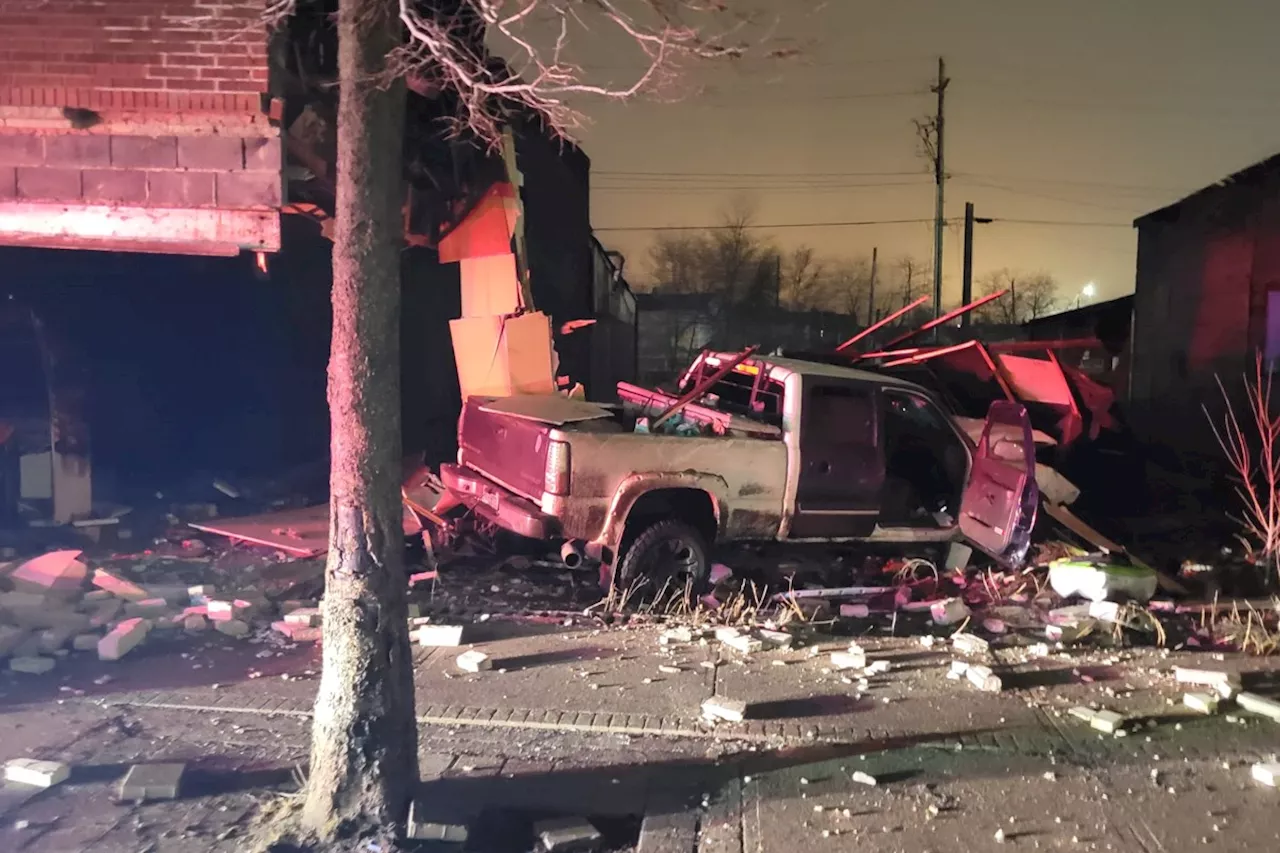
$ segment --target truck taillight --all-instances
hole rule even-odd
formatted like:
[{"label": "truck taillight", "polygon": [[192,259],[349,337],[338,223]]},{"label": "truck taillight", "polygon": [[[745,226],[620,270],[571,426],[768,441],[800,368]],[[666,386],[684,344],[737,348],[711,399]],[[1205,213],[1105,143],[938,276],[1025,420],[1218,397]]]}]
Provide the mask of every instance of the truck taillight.
[{"label": "truck taillight", "polygon": [[556,495],[565,495],[569,493],[571,466],[570,446],[567,442],[551,440],[548,444],[544,481],[544,488],[546,492]]}]

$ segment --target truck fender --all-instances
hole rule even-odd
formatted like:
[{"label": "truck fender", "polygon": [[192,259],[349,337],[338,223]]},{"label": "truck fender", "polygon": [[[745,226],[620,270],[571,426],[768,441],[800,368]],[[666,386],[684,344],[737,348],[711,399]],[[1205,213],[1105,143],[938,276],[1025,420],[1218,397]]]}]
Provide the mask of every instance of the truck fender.
[{"label": "truck fender", "polygon": [[615,560],[623,537],[628,517],[637,501],[646,493],[667,489],[691,489],[705,492],[710,498],[715,518],[717,538],[724,533],[726,518],[722,510],[728,491],[728,484],[723,477],[709,472],[685,471],[686,472],[637,473],[631,474],[620,483],[611,501],[600,536],[593,544],[606,548],[613,553]]}]

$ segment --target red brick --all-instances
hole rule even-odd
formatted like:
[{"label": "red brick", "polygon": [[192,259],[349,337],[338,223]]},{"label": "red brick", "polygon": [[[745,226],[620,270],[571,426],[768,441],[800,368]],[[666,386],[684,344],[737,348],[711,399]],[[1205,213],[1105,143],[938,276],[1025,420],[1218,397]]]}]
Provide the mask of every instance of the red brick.
[{"label": "red brick", "polygon": [[171,168],[177,166],[177,139],[172,137],[127,136],[112,136],[110,140],[111,162],[114,167]]},{"label": "red brick", "polygon": [[249,138],[243,140],[246,169],[280,172],[283,167],[283,157],[280,137],[267,137],[265,138]]},{"label": "red brick", "polygon": [[16,198],[17,194],[17,172],[16,167],[10,166],[0,166],[0,200],[10,200]]},{"label": "red brick", "polygon": [[201,136],[180,137],[177,142],[178,150],[178,165],[184,168],[221,171],[244,170],[244,150],[243,141],[238,137],[207,135]]},{"label": "red brick", "polygon": [[60,201],[76,201],[81,199],[82,193],[81,172],[76,169],[62,169],[42,167],[18,167],[16,176],[17,196],[22,199]]},{"label": "red brick", "polygon": [[39,165],[44,162],[44,152],[43,137],[32,134],[0,134],[0,164],[12,166],[24,166]]},{"label": "red brick", "polygon": [[110,169],[106,170],[86,170],[83,174],[83,197],[88,202],[111,203],[138,203],[145,202],[147,197],[147,188],[146,173],[139,170]]},{"label": "red brick", "polygon": [[111,161],[109,141],[108,137],[100,135],[72,134],[60,134],[47,136],[45,144],[45,163],[52,166],[109,166]]},{"label": "red brick", "polygon": [[209,172],[156,171],[148,173],[148,205],[162,207],[207,207],[214,205],[215,195],[215,173]]},{"label": "red brick", "polygon": [[278,208],[281,202],[282,180],[279,173],[259,172],[230,172],[216,174],[217,205],[221,208],[240,209],[269,208]]}]

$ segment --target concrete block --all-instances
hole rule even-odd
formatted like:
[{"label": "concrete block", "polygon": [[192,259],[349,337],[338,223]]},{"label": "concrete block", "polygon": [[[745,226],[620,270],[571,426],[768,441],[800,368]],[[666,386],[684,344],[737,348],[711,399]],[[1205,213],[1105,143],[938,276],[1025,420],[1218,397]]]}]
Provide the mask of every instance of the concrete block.
[{"label": "concrete block", "polygon": [[794,636],[786,631],[779,631],[767,629],[758,629],[757,634],[764,644],[774,649],[790,649],[794,641]]},{"label": "concrete block", "polygon": [[427,819],[431,812],[430,806],[424,801],[415,799],[411,804],[406,830],[407,837],[417,840],[445,843],[464,844],[468,838],[468,827],[464,824],[437,823]]},{"label": "concrete block", "polygon": [[1215,714],[1218,710],[1220,700],[1218,696],[1210,693],[1186,693],[1183,698],[1183,704],[1187,707],[1204,714]]},{"label": "concrete block", "polygon": [[221,621],[242,619],[250,613],[252,606],[249,601],[242,599],[229,600],[221,599],[215,599],[207,601],[206,608],[206,614],[209,619],[215,622]]},{"label": "concrete block", "polygon": [[118,660],[139,644],[145,637],[150,627],[150,623],[144,619],[135,617],[120,622],[98,642],[97,648],[99,659],[104,660]]},{"label": "concrete block", "polygon": [[860,650],[858,651],[839,651],[831,653],[831,661],[833,668],[837,670],[862,669],[866,667],[867,661],[865,653]]},{"label": "concrete block", "polygon": [[74,650],[83,651],[95,650],[101,637],[95,633],[85,633],[76,635],[73,639],[72,644]]},{"label": "concrete block", "polygon": [[133,136],[110,136],[110,157],[112,166],[160,169],[172,169],[177,166],[177,137]]},{"label": "concrete block", "polygon": [[601,845],[603,838],[599,832],[590,822],[580,818],[567,818],[540,822],[534,825],[534,833],[542,848],[549,853],[569,853],[573,851],[583,851],[594,850]]},{"label": "concrete block", "polygon": [[1273,788],[1280,787],[1280,763],[1258,763],[1253,765],[1251,769],[1251,776],[1253,780]]},{"label": "concrete block", "polygon": [[716,640],[721,642],[741,636],[742,632],[739,628],[731,626],[719,626],[714,629],[714,636]]},{"label": "concrete block", "polygon": [[81,602],[86,605],[93,604],[97,604],[112,598],[111,593],[103,589],[93,589],[84,593],[81,597]]},{"label": "concrete block", "polygon": [[990,653],[990,643],[985,639],[966,632],[958,632],[951,637],[953,648],[961,653],[983,655]]},{"label": "concrete block", "polygon": [[1089,723],[1091,727],[1100,731],[1113,734],[1122,730],[1126,722],[1126,718],[1120,714],[1106,709],[1096,710],[1083,706],[1076,706],[1069,711],[1070,715]]},{"label": "concrete block", "polygon": [[140,616],[146,618],[155,618],[166,614],[169,605],[164,598],[149,598],[141,601],[130,601],[125,606],[125,616],[130,617]]},{"label": "concrete block", "polygon": [[413,638],[420,646],[441,647],[456,647],[462,644],[464,632],[464,626],[458,625],[423,625],[414,631]]},{"label": "concrete block", "polygon": [[280,620],[271,623],[272,629],[296,642],[313,642],[318,641],[322,638],[323,630],[320,626],[311,626],[303,623],[291,622]]},{"label": "concrete block", "polygon": [[215,174],[215,187],[217,204],[220,208],[243,209],[267,209],[278,208],[281,203],[282,189],[282,178],[278,172],[220,172]]},{"label": "concrete block", "polygon": [[106,590],[118,598],[130,601],[141,601],[152,597],[147,591],[138,585],[117,576],[103,569],[96,569],[93,575],[92,582],[94,586]]},{"label": "concrete block", "polygon": [[949,572],[959,571],[967,568],[972,556],[972,549],[969,545],[959,542],[953,542],[949,546],[947,555],[945,561],[945,569]]},{"label": "concrete block", "polygon": [[743,634],[727,638],[720,641],[725,645],[741,653],[746,654],[754,653],[762,650],[764,646],[763,641],[759,638]]},{"label": "concrete block", "polygon": [[243,139],[237,137],[210,135],[179,137],[177,141],[177,165],[186,169],[214,171],[241,170],[245,168]]},{"label": "concrete block", "polygon": [[462,654],[456,659],[456,663],[459,669],[468,672],[478,672],[492,669],[492,661],[488,655],[478,650],[472,649]]},{"label": "concrete block", "polygon": [[5,781],[48,788],[67,780],[70,774],[70,767],[64,763],[26,758],[17,758],[7,761],[5,767]]},{"label": "concrete block", "polygon": [[136,764],[132,766],[121,783],[119,791],[119,799],[123,801],[140,802],[152,800],[173,799],[179,795],[185,763],[167,763]]},{"label": "concrete block", "polygon": [[892,662],[883,659],[872,662],[866,667],[865,674],[868,676],[877,676],[889,672],[892,667]]},{"label": "concrete block", "polygon": [[1242,683],[1238,674],[1217,670],[1174,666],[1174,676],[1177,683],[1213,688],[1222,698],[1230,698],[1241,689]]},{"label": "concrete block", "polygon": [[41,653],[52,654],[65,646],[79,630],[78,626],[70,625],[46,628],[37,635]]},{"label": "concrete block", "polygon": [[215,183],[215,173],[192,171],[183,172],[163,171],[147,172],[147,183],[148,205],[158,207],[195,208],[213,206],[216,198]]},{"label": "concrete block", "polygon": [[974,687],[985,692],[1000,692],[1003,687],[1002,680],[994,673],[990,667],[979,665],[971,665],[966,669],[965,676]]},{"label": "concrete block", "polygon": [[106,167],[111,164],[110,143],[108,136],[94,134],[51,134],[45,139],[45,163],[50,166],[61,167]]},{"label": "concrete block", "polygon": [[17,134],[0,134],[0,164],[7,166],[37,166],[44,163],[44,137],[39,135],[26,133]]},{"label": "concrete block", "polygon": [[21,627],[5,625],[0,625],[0,658],[6,657],[13,653],[16,648],[21,645],[28,635],[28,631]]},{"label": "concrete block", "polygon": [[295,624],[312,627],[316,627],[320,625],[322,616],[321,611],[315,607],[307,607],[293,610],[285,614],[284,621]]},{"label": "concrete block", "polygon": [[748,711],[748,706],[744,701],[728,699],[724,697],[716,696],[703,701],[701,708],[703,716],[715,720],[722,720],[732,722],[740,722],[744,720]]},{"label": "concrete block", "polygon": [[1240,692],[1235,698],[1239,706],[1243,709],[1253,713],[1268,717],[1275,722],[1280,723],[1280,702],[1249,692]]},{"label": "concrete block", "polygon": [[37,656],[15,656],[10,659],[8,668],[12,671],[29,674],[43,674],[53,669],[56,661],[52,658]]},{"label": "concrete block", "polygon": [[698,631],[696,635],[693,629],[687,626],[679,626],[671,628],[665,629],[660,636],[660,643],[664,645],[670,643],[685,643],[692,642],[702,636],[702,632]]},{"label": "concrete block", "polygon": [[244,621],[237,619],[226,619],[224,620],[217,620],[213,622],[215,630],[228,636],[239,638],[246,636],[251,632],[250,626]]},{"label": "concrete block", "polygon": [[124,605],[122,599],[112,598],[100,603],[90,615],[90,627],[104,627],[116,621]]},{"label": "concrete block", "polygon": [[145,202],[147,198],[147,180],[146,173],[140,170],[107,169],[103,170],[85,170],[82,174],[82,195],[85,202],[109,204],[136,204]]},{"label": "concrete block", "polygon": [[9,574],[16,590],[43,594],[49,592],[74,593],[82,587],[88,572],[86,565],[78,559],[81,553],[77,550],[66,550],[47,553],[27,561]]},{"label": "concrete block", "polygon": [[191,614],[184,617],[182,621],[183,629],[188,632],[193,633],[204,632],[208,627],[208,622],[204,616],[200,614]]}]

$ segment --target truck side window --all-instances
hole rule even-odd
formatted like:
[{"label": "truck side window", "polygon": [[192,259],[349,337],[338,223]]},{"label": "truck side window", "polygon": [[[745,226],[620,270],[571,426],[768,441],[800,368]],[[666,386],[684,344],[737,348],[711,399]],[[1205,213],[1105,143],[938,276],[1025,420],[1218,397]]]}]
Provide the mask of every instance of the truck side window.
[{"label": "truck side window", "polygon": [[870,389],[845,385],[828,385],[812,387],[805,407],[804,418],[805,429],[810,439],[821,446],[847,444],[874,444],[876,435],[876,419],[872,394]]},{"label": "truck side window", "polygon": [[708,391],[709,401],[721,410],[777,425],[781,424],[784,387],[782,383],[767,377],[760,381],[757,389],[757,377],[752,374],[739,373],[735,371],[730,373],[714,384]]}]

